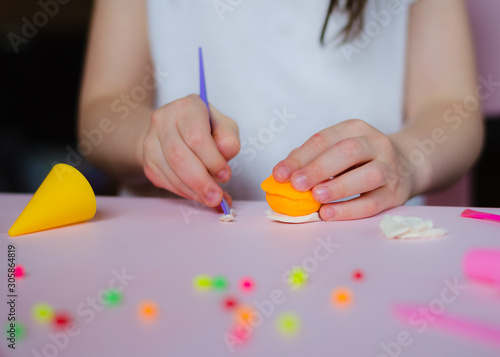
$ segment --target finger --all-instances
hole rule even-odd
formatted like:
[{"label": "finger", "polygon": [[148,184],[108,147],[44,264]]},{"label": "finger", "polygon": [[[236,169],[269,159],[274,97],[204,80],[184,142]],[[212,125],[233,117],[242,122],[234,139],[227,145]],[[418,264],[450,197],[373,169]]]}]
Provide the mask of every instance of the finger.
[{"label": "finger", "polygon": [[312,190],[313,196],[315,200],[321,203],[326,203],[359,194],[365,193],[376,189],[387,184],[389,176],[385,174],[386,171],[385,164],[379,161],[372,161],[355,169],[326,181],[315,186]]},{"label": "finger", "polygon": [[203,200],[196,193],[183,183],[167,164],[161,150],[161,146],[157,137],[155,137],[148,140],[148,147],[146,152],[147,156],[145,159],[145,166],[144,170],[147,177],[156,187],[163,188],[185,198],[198,201]]},{"label": "finger", "polygon": [[390,193],[386,187],[381,187],[375,190],[365,193],[358,197],[348,201],[338,202],[327,204],[322,206],[319,212],[322,219],[326,221],[334,221],[351,220],[365,218],[372,216],[388,208],[392,207],[390,204]]},{"label": "finger", "polygon": [[350,168],[356,165],[363,164],[375,158],[375,150],[371,149],[370,145],[366,138],[362,137],[351,137],[340,141],[304,167],[293,174],[291,178],[292,187],[300,191],[305,191],[322,182],[340,174]]},{"label": "finger", "polygon": [[221,182],[227,182],[231,176],[231,170],[227,162],[220,152],[212,136],[208,112],[207,108],[201,99],[196,96],[190,96],[183,99],[193,102],[189,105],[186,105],[183,112],[183,116],[177,119],[177,127],[180,134],[186,145],[196,155],[211,174]]},{"label": "finger", "polygon": [[176,126],[172,123],[167,129],[165,133],[164,144],[162,144],[161,149],[167,163],[177,175],[181,181],[194,191],[196,195],[201,197],[201,202],[211,207],[218,205],[222,199],[222,190],[211,175],[208,172],[205,166],[197,156],[190,149],[181,138]]},{"label": "finger", "polygon": [[[225,190],[223,193],[224,200],[225,199],[229,206],[230,208],[232,205],[232,198]],[[219,206],[214,207],[215,210],[220,213],[224,213],[222,208],[221,205],[217,205]]]},{"label": "finger", "polygon": [[210,112],[212,123],[212,135],[218,149],[224,158],[228,161],[237,155],[240,150],[239,130],[235,121],[219,112],[216,108],[210,105]]},{"label": "finger", "polygon": [[[177,181],[172,182],[164,173],[162,169],[154,163],[150,162],[145,170],[147,176],[150,181],[157,187],[165,189],[177,195],[185,198],[191,200],[196,200],[195,193],[186,186],[181,182]],[[168,175],[172,177],[174,175]]]},{"label": "finger", "polygon": [[273,177],[279,182],[287,182],[291,177],[294,172],[300,169],[309,163],[315,158],[326,150],[331,143],[331,139],[329,133],[325,130],[315,134],[310,138],[300,147],[295,149],[289,154],[287,158],[278,163],[273,169]]},{"label": "finger", "polygon": [[352,119],[340,123],[317,133],[310,138],[300,147],[292,151],[285,160],[283,160],[276,165],[273,170],[274,178],[279,182],[285,182],[289,180],[294,172],[302,168],[311,162],[330,147],[335,144],[344,139],[355,136],[362,136],[375,130],[375,129],[363,121],[356,119]]}]

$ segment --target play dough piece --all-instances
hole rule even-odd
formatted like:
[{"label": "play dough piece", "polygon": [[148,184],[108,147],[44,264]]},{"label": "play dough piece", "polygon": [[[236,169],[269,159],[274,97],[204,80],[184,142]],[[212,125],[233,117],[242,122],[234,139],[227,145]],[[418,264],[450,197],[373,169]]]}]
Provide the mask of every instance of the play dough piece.
[{"label": "play dough piece", "polygon": [[307,283],[309,276],[309,275],[305,269],[299,266],[300,267],[293,267],[287,279],[291,289],[294,290],[298,289],[302,287]]},{"label": "play dough piece", "polygon": [[32,313],[33,317],[38,323],[42,324],[46,324],[52,321],[54,316],[54,312],[53,308],[49,305],[44,303],[39,303],[32,307]]},{"label": "play dough piece", "polygon": [[235,309],[238,305],[238,301],[236,298],[229,296],[223,299],[223,307],[227,310],[231,310]]},{"label": "play dough piece", "polygon": [[14,274],[16,278],[16,279],[23,278],[25,275],[25,271],[23,266],[21,265],[17,265],[14,270]]},{"label": "play dough piece", "polygon": [[197,290],[201,291],[205,291],[212,287],[212,280],[211,276],[203,274],[201,275],[195,276],[193,280],[193,285]]},{"label": "play dough piece", "polygon": [[281,313],[277,318],[276,323],[276,327],[279,333],[286,337],[292,338],[299,333],[301,325],[300,322],[300,318],[296,314],[292,313]]},{"label": "play dough piece", "polygon": [[311,190],[303,192],[295,190],[292,186],[290,182],[282,183],[277,182],[272,175],[262,182],[261,187],[266,193],[266,199],[269,205],[274,212],[290,216],[305,216],[318,211],[321,206],[321,204],[314,199]]},{"label": "play dough piece", "polygon": [[103,304],[107,306],[116,306],[121,305],[121,304],[123,300],[123,294],[120,290],[116,289],[107,289],[102,296]]},{"label": "play dough piece", "polygon": [[364,278],[364,274],[362,270],[355,270],[352,274],[353,279],[357,281],[362,281]]},{"label": "play dough piece", "polygon": [[145,300],[141,301],[138,307],[138,314],[141,320],[151,322],[157,319],[159,314],[159,310],[158,306],[154,301],[150,300]]},{"label": "play dough piece", "polygon": [[237,322],[236,325],[235,323],[229,333],[232,338],[233,339],[237,341],[234,341],[238,344],[242,344],[246,342],[251,337],[253,330],[247,323],[243,323]]},{"label": "play dough piece", "polygon": [[5,326],[5,335],[7,339],[13,338],[17,341],[23,341],[26,335],[26,328],[24,324],[18,321],[14,321],[16,322],[7,322]]},{"label": "play dough piece", "polygon": [[287,215],[274,212],[272,209],[269,209],[265,211],[267,218],[277,221],[287,223],[301,223],[316,222],[321,221],[318,212],[315,212],[308,215],[302,216],[289,216]]},{"label": "play dough piece", "polygon": [[396,239],[423,238],[427,238],[438,237],[446,234],[446,230],[437,228],[433,228],[433,223],[430,219],[424,220],[418,217],[408,217],[385,215],[379,226],[383,233],[387,238]]},{"label": "play dough piece", "polygon": [[232,208],[231,207],[230,213],[224,215],[219,218],[219,221],[225,222],[229,222],[234,221],[236,215],[236,211]]},{"label": "play dough piece", "polygon": [[252,292],[255,286],[255,282],[251,278],[247,277],[240,279],[240,289],[245,292]]},{"label": "play dough piece", "polygon": [[56,328],[63,329],[67,327],[71,322],[72,320],[70,315],[66,313],[62,312],[60,312],[55,315],[53,320],[53,324]]},{"label": "play dough piece", "polygon": [[227,280],[224,276],[218,275],[220,276],[213,276],[211,284],[213,289],[216,290],[223,291],[221,290],[226,290],[229,284]]},{"label": "play dough piece", "polygon": [[352,304],[353,298],[351,290],[346,287],[339,287],[335,289],[334,289],[331,294],[331,300],[334,305],[340,308],[344,308],[349,306]]},{"label": "play dough piece", "polygon": [[8,232],[10,236],[16,236],[59,227],[89,220],[95,215],[96,209],[96,202],[95,195],[92,188],[84,176],[77,169],[65,164],[59,164],[54,166],[17,219]]},{"label": "play dough piece", "polygon": [[236,308],[235,313],[235,319],[237,323],[243,324],[247,323],[247,324],[254,320],[257,315],[257,313],[255,309],[250,305],[241,305]]}]

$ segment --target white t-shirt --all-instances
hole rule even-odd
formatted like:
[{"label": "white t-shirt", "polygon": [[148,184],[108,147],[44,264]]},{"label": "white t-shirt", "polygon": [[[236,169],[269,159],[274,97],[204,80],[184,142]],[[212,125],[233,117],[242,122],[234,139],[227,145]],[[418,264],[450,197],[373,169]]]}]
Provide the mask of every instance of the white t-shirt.
[{"label": "white t-shirt", "polygon": [[202,45],[203,51],[208,100],[223,113],[236,121],[240,127],[241,151],[230,163],[233,170],[233,176],[229,184],[222,186],[236,199],[257,200],[266,197],[259,185],[271,172],[274,165],[318,131],[351,118],[360,118],[387,134],[400,130],[402,122],[408,14],[412,0],[369,0],[365,14],[365,26],[362,36],[347,45],[342,45],[337,35],[348,17],[338,12],[331,16],[323,46],[318,42],[330,0],[148,0],[149,31],[153,59],[157,72],[169,72],[157,89],[156,107],[161,106],[192,93],[199,93],[198,47]]}]

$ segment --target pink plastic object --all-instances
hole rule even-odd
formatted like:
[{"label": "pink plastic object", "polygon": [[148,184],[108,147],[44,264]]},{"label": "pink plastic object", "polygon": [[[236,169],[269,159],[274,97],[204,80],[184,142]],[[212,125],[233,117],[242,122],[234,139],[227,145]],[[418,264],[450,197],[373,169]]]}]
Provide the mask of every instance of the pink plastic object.
[{"label": "pink plastic object", "polygon": [[23,266],[21,265],[17,265],[14,270],[14,274],[16,278],[23,278],[25,274],[25,271]]},{"label": "pink plastic object", "polygon": [[469,279],[495,285],[500,287],[500,249],[474,249],[467,252],[463,260],[463,270],[465,274]]},{"label": "pink plastic object", "polygon": [[240,279],[240,287],[242,291],[247,292],[251,292],[254,288],[255,284],[252,278],[247,277]]},{"label": "pink plastic object", "polygon": [[465,209],[461,214],[462,217],[473,218],[487,220],[491,220],[500,222],[500,215],[492,214],[473,210],[469,209]]},{"label": "pink plastic object", "polygon": [[462,317],[444,313],[438,314],[431,314],[428,308],[421,306],[401,304],[393,305],[393,310],[398,318],[409,325],[417,317],[424,318],[421,312],[424,308],[426,312],[425,316],[429,327],[434,328],[463,337],[472,339],[480,342],[487,343],[495,347],[500,349],[500,326],[496,326],[490,325]]}]

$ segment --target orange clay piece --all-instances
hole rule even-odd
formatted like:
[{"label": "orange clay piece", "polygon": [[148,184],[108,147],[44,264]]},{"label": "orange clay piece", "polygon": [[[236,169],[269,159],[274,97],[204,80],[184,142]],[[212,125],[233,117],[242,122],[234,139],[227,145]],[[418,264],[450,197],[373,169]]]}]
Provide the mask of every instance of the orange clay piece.
[{"label": "orange clay piece", "polygon": [[148,300],[144,300],[139,304],[138,309],[138,313],[141,319],[145,321],[151,321],[156,320],[159,314],[159,309],[157,305],[154,301]]},{"label": "orange clay piece", "polygon": [[249,323],[250,321],[256,313],[254,309],[249,305],[241,305],[236,309],[235,314],[236,321],[240,323]]},{"label": "orange clay piece", "polygon": [[266,193],[266,200],[273,211],[290,216],[304,216],[318,211],[321,206],[321,204],[314,199],[311,191],[302,192],[294,189],[290,182],[282,183],[277,182],[272,175],[262,182],[261,187]]},{"label": "orange clay piece", "polygon": [[331,299],[334,304],[338,307],[347,307],[352,304],[353,298],[353,296],[351,290],[345,287],[339,287],[335,289],[334,289],[331,294]]}]

